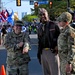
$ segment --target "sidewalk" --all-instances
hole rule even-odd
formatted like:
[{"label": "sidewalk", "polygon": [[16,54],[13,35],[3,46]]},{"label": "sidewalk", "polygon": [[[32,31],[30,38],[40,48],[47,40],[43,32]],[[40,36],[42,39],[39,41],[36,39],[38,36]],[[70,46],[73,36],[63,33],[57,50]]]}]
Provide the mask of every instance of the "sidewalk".
[{"label": "sidewalk", "polygon": [[6,48],[1,45],[0,46],[0,50],[4,49]]}]

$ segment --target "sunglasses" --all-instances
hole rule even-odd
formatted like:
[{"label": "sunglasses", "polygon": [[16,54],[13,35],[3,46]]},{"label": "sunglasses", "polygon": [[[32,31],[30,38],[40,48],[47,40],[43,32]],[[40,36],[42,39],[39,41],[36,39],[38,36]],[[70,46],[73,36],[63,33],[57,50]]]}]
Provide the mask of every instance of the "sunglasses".
[{"label": "sunglasses", "polygon": [[40,16],[45,15],[45,13],[41,13],[39,14]]}]

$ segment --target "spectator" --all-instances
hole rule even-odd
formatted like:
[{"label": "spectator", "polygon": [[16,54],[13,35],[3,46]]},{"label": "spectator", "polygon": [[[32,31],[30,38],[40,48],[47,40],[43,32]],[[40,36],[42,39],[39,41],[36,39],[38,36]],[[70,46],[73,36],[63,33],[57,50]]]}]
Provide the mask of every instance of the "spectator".
[{"label": "spectator", "polygon": [[7,33],[12,31],[12,29],[11,25],[8,25],[7,29]]},{"label": "spectator", "polygon": [[43,8],[40,8],[39,11],[40,24],[38,28],[38,51],[37,55],[40,63],[42,64],[44,75],[59,75],[58,58],[59,59],[57,51],[57,39],[60,33],[59,27],[52,21],[49,19],[47,10]]},{"label": "spectator", "polygon": [[4,24],[1,29],[1,45],[3,45],[6,34],[7,34],[6,27]]}]

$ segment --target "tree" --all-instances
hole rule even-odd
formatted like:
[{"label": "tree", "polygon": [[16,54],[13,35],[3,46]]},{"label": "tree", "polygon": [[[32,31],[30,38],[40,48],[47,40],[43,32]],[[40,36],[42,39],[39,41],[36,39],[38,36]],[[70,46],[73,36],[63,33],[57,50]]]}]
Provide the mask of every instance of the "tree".
[{"label": "tree", "polygon": [[[51,19],[54,20],[55,17],[58,16],[63,12],[68,11],[67,8],[67,0],[59,0],[61,1],[57,0],[49,0],[49,2],[52,1],[52,7],[50,9],[50,3],[46,4],[39,5],[38,8],[34,9],[35,12],[33,13],[36,15],[38,15],[38,9],[43,7],[43,8],[47,9],[48,12]],[[70,6],[72,10],[75,10],[74,8],[75,2],[75,0],[70,0]]]},{"label": "tree", "polygon": [[[35,13],[30,14],[32,15],[27,15],[22,18],[23,20],[31,22],[33,19],[34,18],[38,18],[38,10],[39,8],[43,8],[47,9],[48,12],[51,20],[52,20],[56,19],[54,18],[58,16],[63,12],[68,11],[67,8],[67,1],[69,0],[59,0],[61,1],[55,0],[49,0],[49,2],[52,1],[52,8],[50,8],[50,3],[46,4],[42,4],[37,6],[36,8],[35,6],[33,10],[31,7],[31,11]],[[73,10],[74,12],[75,8],[75,0],[70,0],[70,6],[71,10]]]},{"label": "tree", "polygon": [[30,14],[25,16],[21,19],[28,22],[32,22],[34,18],[39,18],[35,15],[30,15]]}]

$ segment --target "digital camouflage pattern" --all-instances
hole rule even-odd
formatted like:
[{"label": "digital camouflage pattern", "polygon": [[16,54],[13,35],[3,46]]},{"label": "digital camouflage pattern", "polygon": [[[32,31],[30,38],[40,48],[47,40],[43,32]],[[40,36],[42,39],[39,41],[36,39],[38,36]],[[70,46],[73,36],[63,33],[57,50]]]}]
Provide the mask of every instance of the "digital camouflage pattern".
[{"label": "digital camouflage pattern", "polygon": [[75,29],[69,25],[71,34],[71,37],[72,41],[71,39],[72,49],[72,55],[73,61],[72,59],[71,63],[73,66],[73,68],[72,75],[75,75]]},{"label": "digital camouflage pattern", "polygon": [[60,63],[61,75],[66,75],[66,67],[65,66],[68,62],[69,60],[69,63],[72,59],[71,55],[72,55],[71,45],[70,38],[71,40],[70,33],[70,29],[68,25],[65,29],[62,29],[60,34],[58,38],[58,52],[60,60]]},{"label": "digital camouflage pattern", "polygon": [[[21,70],[25,70],[23,71],[24,73],[24,74],[19,74],[22,75],[27,75],[29,74],[25,74],[26,73],[28,68],[27,67],[29,60],[30,62],[30,57],[28,53],[24,53],[24,55],[22,52],[24,47],[29,46],[29,42],[30,38],[29,37],[26,33],[22,33],[18,35],[13,32],[11,32],[7,34],[5,40],[4,45],[7,50],[7,63],[6,61],[7,65],[7,69],[9,73],[10,73],[14,73],[10,75],[15,75],[16,75],[15,71],[14,70],[16,70],[16,68],[19,68]],[[25,42],[24,43],[23,47],[19,48],[18,46],[17,48],[17,44],[21,42]],[[14,71],[14,72],[11,72],[12,68],[13,70]],[[7,74],[9,75],[11,74]],[[26,67],[25,68],[25,66],[26,66]]]}]

